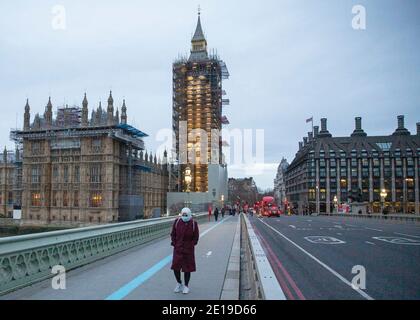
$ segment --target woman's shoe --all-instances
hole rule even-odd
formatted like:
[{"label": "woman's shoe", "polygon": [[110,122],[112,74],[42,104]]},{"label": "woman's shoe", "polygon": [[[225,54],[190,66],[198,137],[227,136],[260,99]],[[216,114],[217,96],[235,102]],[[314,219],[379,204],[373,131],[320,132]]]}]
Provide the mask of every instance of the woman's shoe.
[{"label": "woman's shoe", "polygon": [[179,292],[183,291],[183,285],[179,283],[178,283],[174,290],[175,293],[179,293]]},{"label": "woman's shoe", "polygon": [[189,292],[189,288],[186,286],[184,286],[183,289],[183,294],[188,294]]}]

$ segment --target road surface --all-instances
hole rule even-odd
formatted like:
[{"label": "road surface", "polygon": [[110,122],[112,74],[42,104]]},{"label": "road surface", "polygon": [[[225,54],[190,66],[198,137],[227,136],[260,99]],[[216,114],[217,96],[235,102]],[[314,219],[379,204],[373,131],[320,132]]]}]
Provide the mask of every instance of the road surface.
[{"label": "road surface", "polygon": [[[285,294],[288,299],[420,299],[420,225],[409,223],[364,219],[348,217],[314,216],[282,216],[278,218],[265,218],[249,217],[260,240]],[[354,266],[362,266],[366,273],[365,282],[366,290],[362,288],[363,283],[360,277],[362,268],[358,267],[352,272]],[[351,286],[354,276],[358,276],[356,283],[356,290]]]}]

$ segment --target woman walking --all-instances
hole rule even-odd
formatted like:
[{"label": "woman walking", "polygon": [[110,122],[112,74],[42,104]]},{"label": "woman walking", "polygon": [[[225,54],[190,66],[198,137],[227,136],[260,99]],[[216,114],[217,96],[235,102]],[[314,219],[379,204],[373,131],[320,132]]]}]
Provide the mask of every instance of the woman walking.
[{"label": "woman walking", "polygon": [[[183,208],[181,212],[181,217],[175,220],[172,228],[171,237],[171,244],[174,248],[171,268],[174,272],[177,283],[174,292],[178,293],[182,291],[183,294],[189,294],[189,284],[191,273],[196,271],[194,249],[198,242],[199,238],[199,232],[198,223],[192,219],[192,214],[190,208]],[[184,285],[182,284],[181,271],[184,273]]]}]

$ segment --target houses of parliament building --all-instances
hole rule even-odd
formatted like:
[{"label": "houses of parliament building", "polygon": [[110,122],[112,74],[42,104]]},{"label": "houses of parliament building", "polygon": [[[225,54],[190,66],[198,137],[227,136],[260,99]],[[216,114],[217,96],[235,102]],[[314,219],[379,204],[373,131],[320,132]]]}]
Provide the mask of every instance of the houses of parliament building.
[{"label": "houses of parliament building", "polygon": [[120,110],[114,108],[114,100],[110,91],[107,107],[103,108],[101,104],[89,113],[86,93],[81,106],[66,106],[58,108],[54,118],[51,99],[49,99],[43,115],[36,114],[31,122],[30,106],[28,100],[25,107],[23,129],[11,131],[11,139],[16,142],[16,152],[4,152],[0,166],[0,217],[11,217],[14,209],[21,210],[22,221],[31,224],[73,224],[106,223],[161,216],[166,210],[166,195],[168,187],[167,153],[160,159],[146,152],[143,139],[148,135],[127,123],[127,108],[124,100]]}]

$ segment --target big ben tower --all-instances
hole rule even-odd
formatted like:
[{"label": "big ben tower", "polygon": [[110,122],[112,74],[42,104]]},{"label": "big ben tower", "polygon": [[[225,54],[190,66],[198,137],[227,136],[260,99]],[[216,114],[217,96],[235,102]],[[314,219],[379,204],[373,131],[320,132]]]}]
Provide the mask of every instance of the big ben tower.
[{"label": "big ben tower", "polygon": [[222,115],[222,106],[229,104],[229,99],[223,99],[224,91],[222,87],[222,80],[230,77],[225,64],[216,53],[208,53],[207,41],[204,35],[201,23],[200,11],[199,10],[197,25],[191,41],[191,48],[189,57],[180,58],[173,63],[173,127],[175,134],[174,148],[179,166],[178,192],[215,192],[213,186],[209,186],[209,176],[221,170],[217,169],[208,170],[210,166],[224,167],[222,152],[222,142],[220,133],[223,124],[228,124],[227,118]]}]

